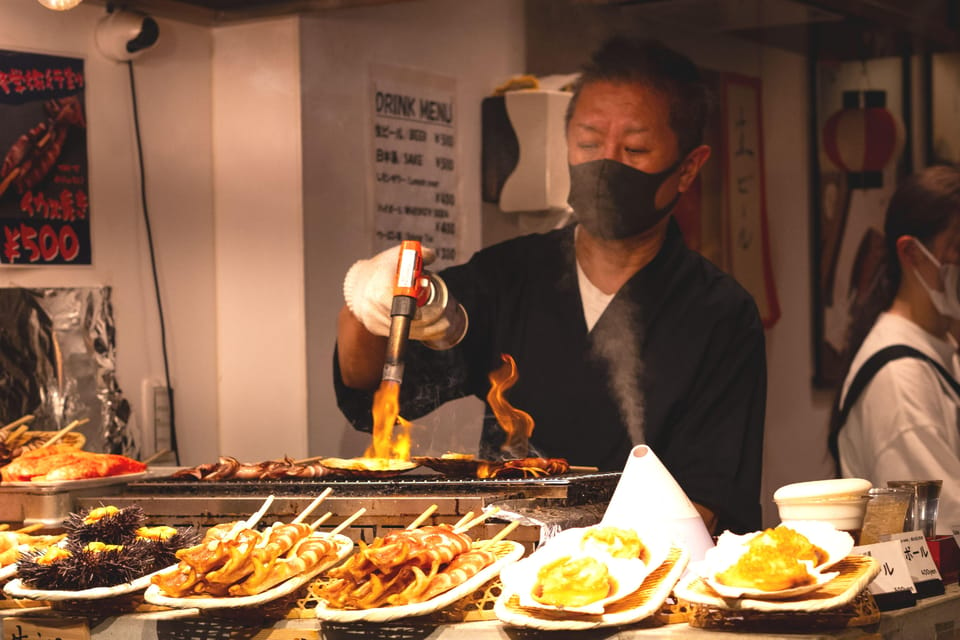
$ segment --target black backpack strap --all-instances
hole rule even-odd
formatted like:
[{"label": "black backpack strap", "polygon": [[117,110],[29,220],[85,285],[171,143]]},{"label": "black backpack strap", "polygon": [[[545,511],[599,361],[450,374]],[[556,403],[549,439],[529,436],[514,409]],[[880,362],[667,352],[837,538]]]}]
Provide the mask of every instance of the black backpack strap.
[{"label": "black backpack strap", "polygon": [[960,383],[938,362],[926,354],[912,347],[903,344],[889,346],[874,353],[861,367],[856,373],[840,406],[836,407],[829,434],[828,447],[836,463],[839,472],[838,436],[840,431],[845,424],[852,408],[866,387],[880,369],[890,361],[906,357],[911,357],[923,360],[932,365],[946,383],[960,396]]}]

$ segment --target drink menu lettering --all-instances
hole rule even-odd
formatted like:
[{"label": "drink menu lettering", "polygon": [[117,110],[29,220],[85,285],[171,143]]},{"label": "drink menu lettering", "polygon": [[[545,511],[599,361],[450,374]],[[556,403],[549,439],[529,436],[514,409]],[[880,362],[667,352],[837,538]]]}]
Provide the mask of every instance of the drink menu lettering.
[{"label": "drink menu lettering", "polygon": [[374,249],[379,251],[398,244],[403,240],[417,240],[436,251],[437,259],[432,270],[458,262],[459,228],[457,133],[456,83],[454,79],[409,69],[382,65],[373,65],[370,72],[371,80],[371,204],[374,214]]}]

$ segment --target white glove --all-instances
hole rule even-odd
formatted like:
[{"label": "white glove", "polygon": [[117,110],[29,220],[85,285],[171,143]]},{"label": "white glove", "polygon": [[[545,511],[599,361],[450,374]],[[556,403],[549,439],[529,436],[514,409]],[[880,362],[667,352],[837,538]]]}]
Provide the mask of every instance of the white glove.
[{"label": "white glove", "polygon": [[[351,313],[373,334],[388,337],[391,321],[391,309],[400,249],[398,245],[383,251],[370,259],[356,261],[347,272],[343,285],[343,292],[346,304]],[[438,305],[427,305],[418,308],[411,324],[409,337],[416,340],[429,340],[438,338],[444,335],[450,323],[444,316],[444,309]],[[435,262],[436,254],[432,249],[422,247],[423,266]]]}]

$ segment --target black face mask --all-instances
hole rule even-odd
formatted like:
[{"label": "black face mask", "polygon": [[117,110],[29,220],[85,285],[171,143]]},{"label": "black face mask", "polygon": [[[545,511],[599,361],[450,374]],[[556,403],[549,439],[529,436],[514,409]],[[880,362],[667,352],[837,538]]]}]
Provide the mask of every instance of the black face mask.
[{"label": "black face mask", "polygon": [[682,162],[683,158],[662,172],[651,174],[610,159],[603,159],[570,165],[570,191],[568,199],[579,221],[589,233],[597,237],[610,240],[628,238],[649,230],[667,215],[679,199],[680,193],[665,207],[657,209],[655,205],[656,192],[666,179],[678,169]]}]

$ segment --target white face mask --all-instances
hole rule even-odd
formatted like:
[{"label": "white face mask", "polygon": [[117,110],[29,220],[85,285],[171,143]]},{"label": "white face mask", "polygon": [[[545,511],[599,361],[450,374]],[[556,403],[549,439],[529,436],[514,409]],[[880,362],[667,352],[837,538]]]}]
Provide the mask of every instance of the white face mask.
[{"label": "white face mask", "polygon": [[927,292],[932,303],[940,314],[955,319],[960,319],[960,282],[960,265],[954,264],[943,264],[929,252],[923,244],[915,240],[917,245],[938,268],[940,272],[940,278],[945,291],[938,291],[930,287],[915,268],[914,271],[923,287]]}]

